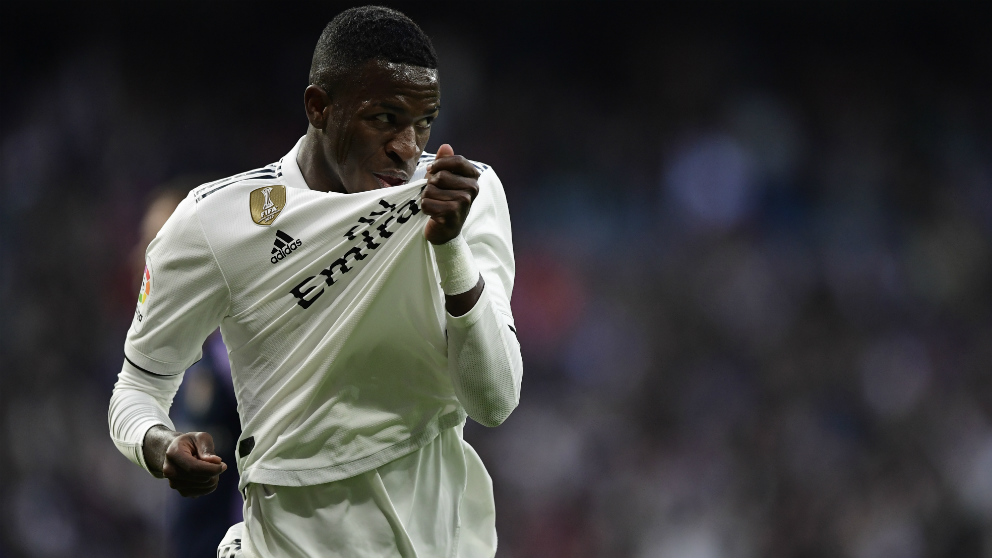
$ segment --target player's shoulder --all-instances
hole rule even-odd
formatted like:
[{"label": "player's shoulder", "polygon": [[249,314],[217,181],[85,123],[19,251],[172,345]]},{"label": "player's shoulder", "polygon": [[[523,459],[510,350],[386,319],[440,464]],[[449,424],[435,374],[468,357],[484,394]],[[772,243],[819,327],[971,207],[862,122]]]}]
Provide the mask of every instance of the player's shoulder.
[{"label": "player's shoulder", "polygon": [[277,184],[283,179],[282,164],[283,160],[282,159],[271,164],[200,185],[192,190],[188,199],[197,206],[205,204],[218,203],[220,199],[231,195],[237,195],[246,190],[251,190]]}]

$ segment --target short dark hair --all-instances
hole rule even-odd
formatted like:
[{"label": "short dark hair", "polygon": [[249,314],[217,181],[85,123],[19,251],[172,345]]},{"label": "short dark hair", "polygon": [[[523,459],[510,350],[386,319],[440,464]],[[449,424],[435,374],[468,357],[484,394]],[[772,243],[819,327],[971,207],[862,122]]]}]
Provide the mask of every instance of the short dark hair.
[{"label": "short dark hair", "polygon": [[413,65],[433,69],[437,69],[437,56],[430,39],[415,22],[399,11],[380,6],[362,6],[343,11],[327,24],[319,39],[314,52],[309,78],[311,84],[320,86],[329,92],[334,80],[370,60],[380,59],[389,62]]}]

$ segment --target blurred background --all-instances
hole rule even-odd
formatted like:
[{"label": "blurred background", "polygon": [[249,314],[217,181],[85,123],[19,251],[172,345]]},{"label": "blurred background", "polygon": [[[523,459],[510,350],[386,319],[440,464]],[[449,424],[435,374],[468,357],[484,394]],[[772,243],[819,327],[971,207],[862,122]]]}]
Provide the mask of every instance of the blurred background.
[{"label": "blurred background", "polygon": [[[456,152],[494,166],[504,183],[513,220],[517,273],[513,305],[526,365],[521,404],[504,425],[492,431],[469,422],[465,436],[478,449],[495,481],[501,558],[992,557],[992,32],[978,2],[687,2],[393,3],[432,35],[440,57],[443,106],[427,150],[451,142]],[[199,511],[121,456],[109,438],[106,415],[137,293],[148,224],[168,209],[169,192],[267,164],[280,158],[307,129],[301,102],[313,48],[325,23],[348,4],[333,2],[7,2],[0,7],[2,162],[0,293],[2,305],[0,396],[0,557],[200,558],[188,533],[236,522],[240,503],[234,491],[217,491]],[[221,446],[233,440],[223,348],[211,339],[206,359],[189,372],[173,409],[178,424],[210,429]]]}]

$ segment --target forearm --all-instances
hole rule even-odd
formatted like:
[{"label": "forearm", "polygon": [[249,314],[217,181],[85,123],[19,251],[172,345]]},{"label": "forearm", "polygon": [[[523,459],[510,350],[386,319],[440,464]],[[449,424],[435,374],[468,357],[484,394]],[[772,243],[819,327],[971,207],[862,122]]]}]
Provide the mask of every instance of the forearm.
[{"label": "forearm", "polygon": [[458,236],[445,244],[432,246],[447,310],[448,363],[449,373],[456,395],[471,418],[485,426],[497,426],[507,418],[519,401],[522,372],[520,349],[512,323],[509,305],[514,267],[509,219],[501,187],[494,173],[486,172],[485,188],[481,188],[472,210],[474,216]]},{"label": "forearm", "polygon": [[483,291],[472,309],[462,316],[449,315],[447,322],[449,371],[456,394],[470,417],[481,424],[492,427],[500,424],[508,417],[519,401],[522,371],[519,343],[508,319],[495,309],[487,293]]},{"label": "forearm", "polygon": [[475,287],[463,293],[455,295],[445,295],[445,307],[448,314],[454,317],[462,316],[470,311],[475,306],[482,294],[485,287],[485,281],[480,274]]},{"label": "forearm", "polygon": [[163,430],[173,430],[174,426],[168,415],[168,411],[182,378],[182,374],[171,376],[155,376],[139,370],[125,362],[113,391],[109,407],[108,418],[111,437],[119,450],[130,460],[148,471],[155,476],[161,477],[161,459],[150,459],[150,454],[144,450],[146,435],[154,426],[161,426]]},{"label": "forearm", "polygon": [[462,316],[468,312],[475,306],[483,292],[485,283],[476,264],[470,248],[464,238],[460,235],[446,243],[433,246],[434,254],[440,276],[440,281],[442,289],[445,294],[445,309],[452,316]]}]

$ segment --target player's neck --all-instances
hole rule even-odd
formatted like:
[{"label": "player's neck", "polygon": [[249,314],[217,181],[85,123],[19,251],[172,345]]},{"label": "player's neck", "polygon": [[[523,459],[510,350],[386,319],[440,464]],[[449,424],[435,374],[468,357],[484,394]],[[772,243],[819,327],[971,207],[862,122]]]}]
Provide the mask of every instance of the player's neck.
[{"label": "player's neck", "polygon": [[326,160],[318,138],[314,137],[314,130],[310,130],[304,138],[297,154],[296,160],[305,181],[309,188],[317,191],[346,193],[342,183],[332,170]]}]

